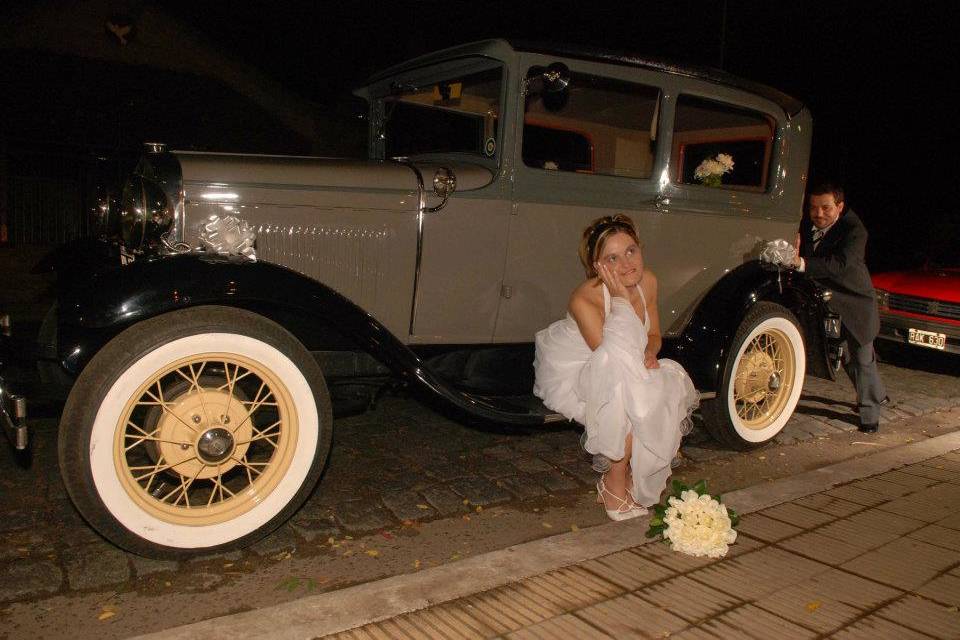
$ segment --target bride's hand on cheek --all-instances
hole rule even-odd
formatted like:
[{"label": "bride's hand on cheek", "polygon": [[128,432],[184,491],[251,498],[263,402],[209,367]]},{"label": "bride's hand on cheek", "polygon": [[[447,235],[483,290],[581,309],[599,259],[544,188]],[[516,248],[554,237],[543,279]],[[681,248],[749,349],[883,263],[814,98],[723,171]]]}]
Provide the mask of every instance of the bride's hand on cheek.
[{"label": "bride's hand on cheek", "polygon": [[629,301],[629,294],[626,287],[624,286],[615,270],[610,268],[605,264],[601,262],[595,262],[595,268],[599,276],[610,292],[611,297],[619,297]]}]

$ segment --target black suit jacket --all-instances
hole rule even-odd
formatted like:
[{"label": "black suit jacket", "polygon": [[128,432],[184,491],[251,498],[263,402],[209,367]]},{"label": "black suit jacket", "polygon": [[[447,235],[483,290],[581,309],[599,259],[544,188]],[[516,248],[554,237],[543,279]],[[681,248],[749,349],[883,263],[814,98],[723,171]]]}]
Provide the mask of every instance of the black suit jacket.
[{"label": "black suit jacket", "polygon": [[842,324],[858,343],[867,344],[873,341],[879,330],[879,315],[873,286],[865,261],[865,251],[868,234],[858,216],[851,210],[846,210],[834,225],[829,229],[814,250],[812,238],[812,224],[806,214],[801,222],[799,255],[805,259],[805,274],[834,293],[829,307],[841,315]]}]

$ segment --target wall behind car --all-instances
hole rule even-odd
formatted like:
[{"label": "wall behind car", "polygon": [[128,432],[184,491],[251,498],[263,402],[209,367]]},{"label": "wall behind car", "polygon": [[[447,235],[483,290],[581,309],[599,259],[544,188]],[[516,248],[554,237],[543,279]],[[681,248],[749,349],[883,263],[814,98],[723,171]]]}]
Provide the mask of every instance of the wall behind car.
[{"label": "wall behind car", "polygon": [[83,3],[43,2],[0,8],[0,113],[0,244],[57,244],[91,233],[84,210],[96,202],[96,190],[107,185],[116,192],[120,180],[132,167],[143,141],[162,141],[172,149],[210,150],[255,153],[357,155],[364,150],[361,125],[351,130],[336,113],[328,116],[312,101],[293,94],[266,75],[207,42],[199,32],[148,3],[96,0]]}]

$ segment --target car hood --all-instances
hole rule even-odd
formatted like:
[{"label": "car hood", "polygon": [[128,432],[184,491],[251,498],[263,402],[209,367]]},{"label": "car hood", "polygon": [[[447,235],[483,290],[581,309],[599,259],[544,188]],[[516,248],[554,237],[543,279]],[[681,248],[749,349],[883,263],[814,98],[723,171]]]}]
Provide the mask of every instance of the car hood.
[{"label": "car hood", "polygon": [[[187,152],[176,151],[184,182],[196,185],[295,185],[299,188],[400,190],[415,192],[419,186],[414,165],[420,171],[428,191],[432,191],[433,176],[440,164],[431,162],[404,163],[393,161],[373,161],[335,158],[268,156],[254,155]],[[484,167],[466,162],[442,163],[454,172],[457,180],[457,192],[481,188],[493,180],[493,173]]]},{"label": "car hood", "polygon": [[927,269],[879,273],[872,276],[874,287],[893,293],[956,303],[960,303],[960,269],[954,268],[945,268],[941,269]]}]

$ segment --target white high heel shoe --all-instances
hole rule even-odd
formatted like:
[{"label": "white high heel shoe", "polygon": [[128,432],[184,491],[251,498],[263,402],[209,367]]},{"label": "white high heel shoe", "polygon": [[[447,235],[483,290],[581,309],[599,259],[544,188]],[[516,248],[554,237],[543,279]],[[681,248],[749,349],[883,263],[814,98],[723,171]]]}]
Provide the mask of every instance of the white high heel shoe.
[{"label": "white high heel shoe", "polygon": [[[620,498],[606,488],[602,476],[596,484],[598,495],[597,502],[604,505],[605,511],[609,519],[616,521],[628,520],[645,514],[647,509],[634,503],[628,497]],[[616,509],[607,509],[603,496],[606,493],[618,502]]]}]

